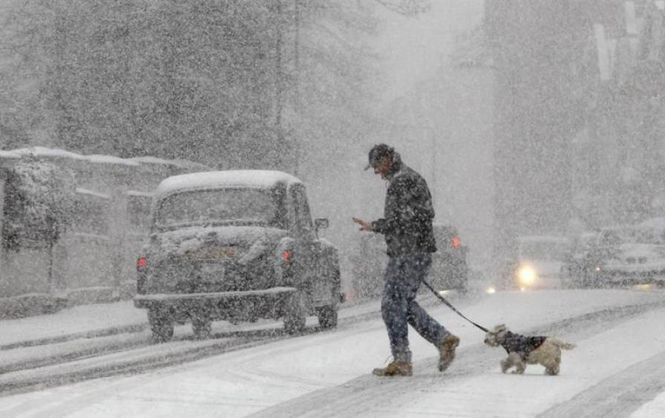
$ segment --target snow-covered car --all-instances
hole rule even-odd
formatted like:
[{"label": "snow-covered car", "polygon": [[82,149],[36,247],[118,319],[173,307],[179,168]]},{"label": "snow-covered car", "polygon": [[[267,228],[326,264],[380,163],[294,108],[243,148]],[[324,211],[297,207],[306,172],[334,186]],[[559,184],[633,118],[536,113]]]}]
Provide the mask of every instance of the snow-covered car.
[{"label": "snow-covered car", "polygon": [[432,286],[438,290],[443,290],[454,289],[460,292],[466,292],[468,289],[468,283],[469,269],[467,261],[468,247],[462,243],[459,232],[456,227],[450,225],[434,224],[433,229],[437,245],[437,252],[433,253],[432,267],[430,278]]},{"label": "snow-covered car", "polygon": [[[438,251],[432,254],[432,264],[430,272],[426,280],[437,290],[456,290],[460,292],[467,292],[469,270],[467,262],[468,248],[463,245],[456,226],[434,223],[433,231]],[[381,294],[383,287],[383,274],[388,260],[384,235],[376,234],[365,234],[360,237],[358,248],[351,258],[353,269],[353,287],[358,297],[374,297]]]},{"label": "snow-covered car", "polygon": [[665,284],[665,218],[654,218],[635,225],[606,228],[599,233],[597,254],[597,264],[592,273],[586,280],[585,285],[590,286],[600,286],[646,284]]},{"label": "snow-covered car", "polygon": [[212,320],[253,321],[261,318],[283,319],[286,332],[297,333],[304,328],[307,315],[316,314],[321,328],[336,327],[340,293],[340,276],[338,249],[327,240],[318,237],[318,230],[328,226],[327,218],[312,220],[304,184],[294,176],[276,171],[239,170],[187,174],[166,178],[156,189],[151,212],[151,232],[137,263],[137,294],[134,299],[134,306],[147,309],[149,322],[155,339],[165,341],[172,337],[175,324],[191,320],[195,335],[201,337],[209,335]]},{"label": "snow-covered car", "polygon": [[570,245],[569,241],[566,237],[550,235],[526,235],[517,237],[517,245],[515,257],[507,261],[502,280],[504,288],[532,289],[539,288],[554,288],[561,287],[561,273]]},{"label": "snow-covered car", "polygon": [[383,288],[383,275],[388,261],[387,252],[384,236],[380,234],[370,233],[360,235],[356,249],[350,256],[352,268],[352,282],[353,293],[351,298],[372,298],[381,295]]},{"label": "snow-covered car", "polygon": [[597,270],[602,257],[602,252],[599,246],[599,234],[596,232],[585,232],[572,237],[570,249],[565,258],[561,271],[561,276],[562,284],[566,287],[587,287],[592,285]]}]

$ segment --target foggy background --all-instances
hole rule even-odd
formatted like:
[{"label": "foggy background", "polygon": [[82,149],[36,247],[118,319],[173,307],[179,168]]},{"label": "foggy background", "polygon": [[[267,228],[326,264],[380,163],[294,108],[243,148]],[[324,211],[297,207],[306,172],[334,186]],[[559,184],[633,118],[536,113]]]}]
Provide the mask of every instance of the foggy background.
[{"label": "foggy background", "polygon": [[4,151],[27,146],[55,147],[83,154],[104,154],[127,158],[142,156],[190,160],[217,169],[246,168],[280,169],[297,175],[307,184],[314,215],[331,218],[331,228],[324,233],[347,257],[359,236],[350,217],[377,218],[381,213],[386,185],[370,172],[363,172],[370,146],[381,141],[394,145],[406,163],[425,175],[434,196],[438,222],[455,224],[469,248],[473,267],[488,272],[511,251],[515,237],[525,234],[570,235],[612,224],[636,222],[660,214],[664,205],[663,158],[663,1],[525,1],[441,1],[393,0],[361,1],[127,1],[4,0],[1,7],[3,36],[0,45],[0,145]]},{"label": "foggy background", "polygon": [[[665,0],[0,0],[0,416],[174,416],[319,415],[582,416],[665,417],[665,355],[660,337],[665,321]],[[438,222],[454,228],[433,228],[438,244],[428,279],[433,295],[422,287],[417,302],[461,341],[453,368],[439,374],[440,348],[410,332],[414,379],[390,382],[367,374],[371,367],[389,364],[391,350],[380,312],[389,308],[381,294],[386,256],[381,235],[360,232],[351,217],[373,220],[382,216],[387,183],[366,167],[371,146],[387,142],[428,181]],[[317,232],[333,244],[311,241],[300,186],[290,176],[250,172],[230,176],[246,186],[288,181],[293,191],[273,223],[202,216],[200,225],[159,225],[157,185],[167,177],[194,172],[237,169],[280,170],[302,179],[313,217],[330,219],[330,228]],[[578,347],[564,354],[560,377],[542,376],[542,367],[530,364],[525,377],[502,374],[503,350],[484,346],[485,329],[503,323],[516,333],[560,338]],[[177,178],[160,191],[183,189],[223,180],[207,173]],[[235,199],[236,217],[257,199]],[[217,209],[202,195],[203,209]],[[337,287],[339,250],[342,288]]]}]

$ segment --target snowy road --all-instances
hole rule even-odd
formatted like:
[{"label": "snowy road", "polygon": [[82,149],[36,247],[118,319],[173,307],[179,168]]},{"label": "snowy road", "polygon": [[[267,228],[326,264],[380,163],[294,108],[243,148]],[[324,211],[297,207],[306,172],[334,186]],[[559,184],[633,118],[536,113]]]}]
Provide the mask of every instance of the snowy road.
[{"label": "snowy road", "polygon": [[[73,383],[85,380],[122,374],[136,374],[159,368],[185,363],[231,351],[268,343],[292,337],[284,332],[282,323],[268,320],[255,323],[243,323],[235,325],[223,321],[214,323],[210,339],[198,340],[192,335],[191,324],[177,326],[174,339],[168,343],[154,344],[146,323],[107,328],[95,331],[67,333],[45,338],[21,338],[21,328],[19,323],[8,324],[2,323],[3,338],[13,342],[0,345],[0,396],[53,386]],[[378,307],[374,301],[344,306],[339,313],[339,328],[379,316]],[[303,335],[322,332],[315,317],[309,319]],[[59,319],[47,315],[31,320],[43,322],[43,329],[50,323]],[[24,333],[34,329],[34,324],[25,328]],[[126,309],[136,310],[132,305]]]},{"label": "snowy road", "polygon": [[0,416],[70,416],[74,417],[159,416],[342,416],[450,416],[458,417],[612,416],[665,417],[665,402],[659,397],[665,381],[665,294],[659,291],[603,290],[579,291],[507,292],[454,302],[466,315],[486,326],[502,323],[521,333],[546,333],[576,343],[578,348],[564,353],[560,377],[544,376],[540,366],[529,366],[524,376],[501,375],[498,364],[504,352],[481,345],[483,334],[441,305],[430,311],[462,339],[457,360],[445,374],[436,372],[435,350],[421,338],[413,336],[414,376],[409,378],[377,378],[368,374],[372,367],[382,364],[388,357],[387,339],[383,325],[378,318],[351,323],[329,332],[316,333],[226,353],[194,362],[137,375],[109,377],[51,389],[0,398]]}]

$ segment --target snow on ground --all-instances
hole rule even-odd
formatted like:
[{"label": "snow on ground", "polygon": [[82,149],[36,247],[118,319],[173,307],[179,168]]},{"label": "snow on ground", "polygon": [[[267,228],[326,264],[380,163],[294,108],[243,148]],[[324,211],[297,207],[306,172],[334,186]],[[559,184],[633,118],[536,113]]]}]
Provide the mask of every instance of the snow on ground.
[{"label": "snow on ground", "polygon": [[108,328],[117,328],[127,326],[139,326],[146,323],[146,314],[144,310],[134,308],[132,301],[122,301],[117,303],[82,305],[62,310],[53,314],[34,316],[19,319],[5,320],[0,320],[0,347],[26,341],[57,338],[76,333],[85,333]]},{"label": "snow on ground", "polygon": [[[594,336],[576,342],[577,346],[574,350],[563,352],[561,374],[555,378],[543,375],[543,367],[536,365],[529,365],[524,376],[502,374],[497,360],[494,368],[485,373],[462,380],[457,384],[424,392],[411,393],[391,402],[392,409],[380,411],[382,416],[393,416],[397,417],[443,413],[449,416],[533,417],[556,405],[572,398],[578,393],[599,383],[608,377],[620,372],[628,366],[649,358],[662,351],[665,344],[665,322],[661,320],[665,314],[665,309],[659,309]],[[665,409],[661,408],[658,414],[649,416],[665,417]],[[635,341],[650,342],[636,345]]]},{"label": "snow on ground", "polygon": [[[362,379],[363,384],[375,387],[359,412],[366,416],[414,416],[419,415],[458,416],[534,416],[554,407],[638,362],[644,361],[663,351],[665,323],[662,319],[665,309],[654,310],[605,327],[601,318],[597,332],[568,334],[578,346],[574,351],[564,352],[561,375],[557,377],[543,376],[541,366],[529,366],[525,376],[502,375],[497,362],[502,356],[501,350],[482,346],[483,333],[443,306],[428,309],[462,339],[457,360],[445,374],[439,374],[434,368],[436,352],[426,341],[412,334],[411,340],[415,366],[414,378],[400,378],[404,383],[368,376],[371,369],[384,363],[389,357],[388,343],[384,327],[380,319],[351,323],[333,331],[313,334],[228,353],[183,365],[134,376],[106,378],[42,391],[0,398],[0,416],[65,416],[74,417],[165,416],[243,416],[264,410],[266,415],[271,415],[271,408],[291,400],[304,399],[304,404],[314,416],[323,406],[320,401],[307,405],[308,396],[354,385],[352,381]],[[486,326],[504,322],[518,332],[603,308],[661,301],[664,293],[614,290],[507,292],[454,302],[468,317]],[[658,398],[634,414],[640,417],[665,416],[665,401]],[[382,399],[381,392],[397,384],[398,392],[388,390]],[[352,410],[338,415],[354,415]]]},{"label": "snow on ground", "polygon": [[661,417],[665,415],[665,393],[663,393],[650,402],[645,404],[637,411],[630,416],[633,418],[644,418]]}]

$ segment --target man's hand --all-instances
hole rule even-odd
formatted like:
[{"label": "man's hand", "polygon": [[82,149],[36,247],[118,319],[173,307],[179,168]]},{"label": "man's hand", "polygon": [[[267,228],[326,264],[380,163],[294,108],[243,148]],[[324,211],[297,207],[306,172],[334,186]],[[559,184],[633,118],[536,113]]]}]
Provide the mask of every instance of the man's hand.
[{"label": "man's hand", "polygon": [[361,219],[353,217],[353,222],[358,223],[356,224],[360,225],[360,231],[373,231],[372,224]]}]

